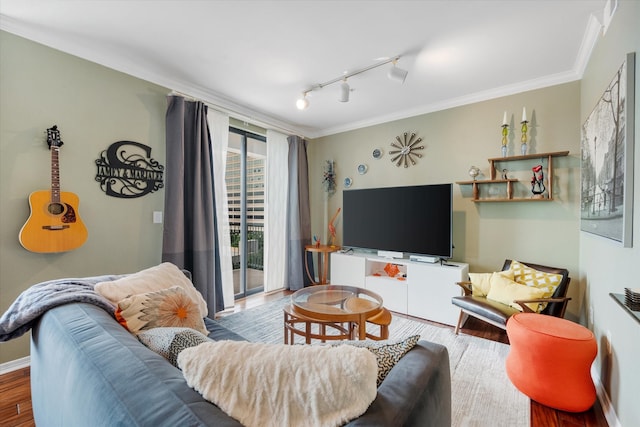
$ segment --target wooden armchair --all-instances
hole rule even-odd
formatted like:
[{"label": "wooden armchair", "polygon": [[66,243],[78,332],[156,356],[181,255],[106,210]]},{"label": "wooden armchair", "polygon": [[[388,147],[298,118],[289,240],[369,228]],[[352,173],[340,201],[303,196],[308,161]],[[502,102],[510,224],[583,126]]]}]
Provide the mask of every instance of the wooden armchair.
[{"label": "wooden armchair", "polygon": [[[452,298],[452,304],[460,308],[461,312],[454,332],[458,334],[460,328],[466,319],[467,315],[475,317],[502,329],[506,329],[506,323],[511,316],[520,311],[507,305],[483,297],[473,296],[471,282],[457,282],[465,294]],[[526,303],[548,303],[544,309],[539,313],[562,318],[565,313],[568,302],[571,298],[566,295],[570,281],[568,269],[550,267],[532,263],[522,262],[533,269],[549,273],[562,275],[561,281],[550,298],[545,298],[526,300],[519,300],[513,301],[521,306],[523,312],[534,312]],[[512,260],[506,259],[502,271],[509,270]]]}]

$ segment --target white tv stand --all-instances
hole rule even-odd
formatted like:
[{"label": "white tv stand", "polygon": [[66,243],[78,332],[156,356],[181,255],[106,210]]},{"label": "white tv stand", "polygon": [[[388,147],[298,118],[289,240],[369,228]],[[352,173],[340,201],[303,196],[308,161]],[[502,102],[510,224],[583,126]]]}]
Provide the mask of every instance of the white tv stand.
[{"label": "white tv stand", "polygon": [[[386,308],[392,311],[449,325],[456,325],[460,311],[451,304],[451,297],[460,295],[460,289],[454,282],[468,280],[468,264],[447,261],[446,264],[417,262],[406,259],[389,259],[366,253],[335,253],[331,253],[331,270],[330,283],[340,285],[350,285],[365,288],[377,293],[382,297]],[[390,277],[383,271],[387,263],[395,264],[404,277]]]}]

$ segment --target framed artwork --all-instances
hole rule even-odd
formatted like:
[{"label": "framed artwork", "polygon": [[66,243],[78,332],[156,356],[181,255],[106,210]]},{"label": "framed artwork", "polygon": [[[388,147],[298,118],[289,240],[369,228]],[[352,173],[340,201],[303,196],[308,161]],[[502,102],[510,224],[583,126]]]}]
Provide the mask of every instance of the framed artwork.
[{"label": "framed artwork", "polygon": [[600,98],[595,107],[582,126],[581,143],[581,230],[607,238],[620,243],[624,247],[632,247],[633,185],[634,129],[635,101],[634,97],[635,67],[635,53],[629,53]]}]

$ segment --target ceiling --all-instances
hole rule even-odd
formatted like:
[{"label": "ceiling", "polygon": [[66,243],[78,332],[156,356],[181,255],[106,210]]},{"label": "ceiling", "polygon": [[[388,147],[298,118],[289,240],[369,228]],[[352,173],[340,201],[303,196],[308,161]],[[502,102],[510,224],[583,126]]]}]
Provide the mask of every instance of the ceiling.
[{"label": "ceiling", "polygon": [[[226,109],[242,120],[313,138],[393,120],[579,79],[599,33],[607,0],[520,0],[308,1],[236,0],[162,1],[140,0],[93,1],[61,0],[2,0],[0,7],[0,28],[21,36],[169,88]],[[338,102],[339,82],[311,92],[307,110],[297,110],[295,102],[304,90],[399,54],[398,66],[410,71],[403,85],[387,79],[388,64],[347,79],[351,87],[349,103]]]}]

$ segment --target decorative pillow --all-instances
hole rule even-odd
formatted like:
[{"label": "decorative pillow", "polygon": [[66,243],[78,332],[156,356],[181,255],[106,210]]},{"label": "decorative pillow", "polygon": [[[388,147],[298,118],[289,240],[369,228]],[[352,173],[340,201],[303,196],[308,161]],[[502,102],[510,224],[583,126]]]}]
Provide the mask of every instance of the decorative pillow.
[{"label": "decorative pillow", "polygon": [[168,289],[131,296],[120,301],[115,314],[117,320],[132,333],[136,334],[140,331],[157,327],[185,327],[195,329],[206,335],[209,333],[204,325],[204,321],[197,306],[182,288],[176,286]]},{"label": "decorative pillow", "polygon": [[178,367],[177,361],[177,357],[180,352],[187,348],[196,346],[202,343],[211,341],[207,336],[193,329],[180,327],[159,327],[141,331],[137,336],[140,341],[151,350],[163,356],[173,365]]},{"label": "decorative pillow", "polygon": [[406,353],[414,347],[420,339],[420,335],[415,335],[404,339],[396,340],[369,341],[367,340],[343,341],[330,344],[332,346],[348,345],[365,348],[372,352],[376,357],[378,367],[377,384],[378,388],[384,379],[392,369]]},{"label": "decorative pillow", "polygon": [[166,262],[155,266],[110,282],[100,282],[95,285],[95,290],[100,294],[115,304],[123,299],[132,295],[156,291],[169,288],[174,286],[178,286],[184,289],[192,300],[197,304],[201,313],[201,317],[206,317],[208,313],[206,302],[193,284],[178,267],[171,263]]},{"label": "decorative pillow", "polygon": [[[511,280],[501,275],[496,275],[492,277],[490,290],[486,298],[495,301],[505,304],[522,312],[522,308],[518,304],[514,303],[514,300],[522,300],[542,298],[546,290],[527,286]],[[539,308],[539,303],[531,303],[526,305],[537,312]]]},{"label": "decorative pillow", "polygon": [[515,260],[511,262],[509,271],[513,272],[515,281],[524,285],[531,286],[545,290],[545,297],[551,297],[557,287],[560,283],[563,277],[561,274],[546,273],[532,268]]},{"label": "decorative pillow", "polygon": [[[514,272],[514,280],[519,283],[545,290],[544,298],[550,298],[562,280],[563,276],[559,274],[548,273],[536,270],[528,266],[517,261],[513,260],[511,263],[509,271]],[[539,309],[539,311],[543,311],[547,304],[544,302]]]},{"label": "decorative pillow", "polygon": [[504,271],[489,273],[469,273],[470,280],[472,283],[472,295],[478,297],[486,297],[489,292],[491,285],[491,279],[494,274],[499,274],[512,280],[514,279],[513,271],[508,270]]}]

